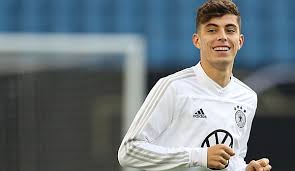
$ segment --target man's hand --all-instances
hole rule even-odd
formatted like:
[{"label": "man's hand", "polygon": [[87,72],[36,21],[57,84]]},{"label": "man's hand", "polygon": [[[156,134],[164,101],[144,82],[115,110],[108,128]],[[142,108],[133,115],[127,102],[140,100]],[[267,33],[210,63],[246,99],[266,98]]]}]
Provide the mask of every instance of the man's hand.
[{"label": "man's hand", "polygon": [[229,158],[235,154],[232,149],[228,146],[223,144],[218,144],[208,148],[207,161],[207,167],[213,169],[224,169],[228,163]]},{"label": "man's hand", "polygon": [[270,171],[272,167],[271,166],[269,163],[269,160],[267,158],[263,158],[259,160],[253,160],[247,165],[246,170],[247,171]]}]

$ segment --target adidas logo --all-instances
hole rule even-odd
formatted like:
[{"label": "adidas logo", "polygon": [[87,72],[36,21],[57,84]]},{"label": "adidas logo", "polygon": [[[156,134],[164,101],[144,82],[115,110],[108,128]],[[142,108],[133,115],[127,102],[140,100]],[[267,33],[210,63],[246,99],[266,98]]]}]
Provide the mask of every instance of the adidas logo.
[{"label": "adidas logo", "polygon": [[202,109],[203,108],[200,109],[196,112],[195,113],[193,116],[193,118],[207,118],[207,117],[204,113]]}]

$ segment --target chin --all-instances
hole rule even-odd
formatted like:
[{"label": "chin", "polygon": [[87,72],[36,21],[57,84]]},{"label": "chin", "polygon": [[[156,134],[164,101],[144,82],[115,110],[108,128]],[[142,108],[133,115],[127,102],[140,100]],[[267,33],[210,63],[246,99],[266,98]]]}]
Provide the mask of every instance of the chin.
[{"label": "chin", "polygon": [[232,67],[233,63],[233,60],[226,59],[222,59],[220,60],[216,60],[214,63],[214,64],[218,69],[223,70],[227,69],[228,67]]}]

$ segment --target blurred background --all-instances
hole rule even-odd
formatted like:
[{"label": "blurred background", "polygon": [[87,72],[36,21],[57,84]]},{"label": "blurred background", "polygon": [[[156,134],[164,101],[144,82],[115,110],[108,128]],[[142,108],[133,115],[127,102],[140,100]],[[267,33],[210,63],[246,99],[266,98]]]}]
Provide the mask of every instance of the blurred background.
[{"label": "blurred background", "polygon": [[[0,171],[98,171],[118,171],[122,170],[117,161],[117,151],[128,126],[149,91],[159,78],[196,64],[199,59],[198,50],[193,47],[191,40],[192,35],[195,30],[195,9],[205,0],[4,0],[0,0]],[[252,128],[248,151],[247,160],[269,157],[275,171],[293,171],[294,147],[295,141],[292,136],[295,131],[295,58],[294,53],[295,43],[294,0],[269,0],[265,1],[247,0],[233,0],[239,7],[242,17],[242,31],[245,36],[245,42],[236,59],[234,75],[245,82],[258,93],[259,102],[256,116]]]}]

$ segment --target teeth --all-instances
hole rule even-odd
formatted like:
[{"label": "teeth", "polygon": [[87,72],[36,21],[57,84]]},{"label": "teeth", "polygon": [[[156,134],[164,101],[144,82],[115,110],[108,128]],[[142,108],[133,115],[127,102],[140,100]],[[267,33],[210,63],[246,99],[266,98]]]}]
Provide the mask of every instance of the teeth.
[{"label": "teeth", "polygon": [[215,47],[214,50],[219,51],[228,51],[229,49],[229,47]]}]

